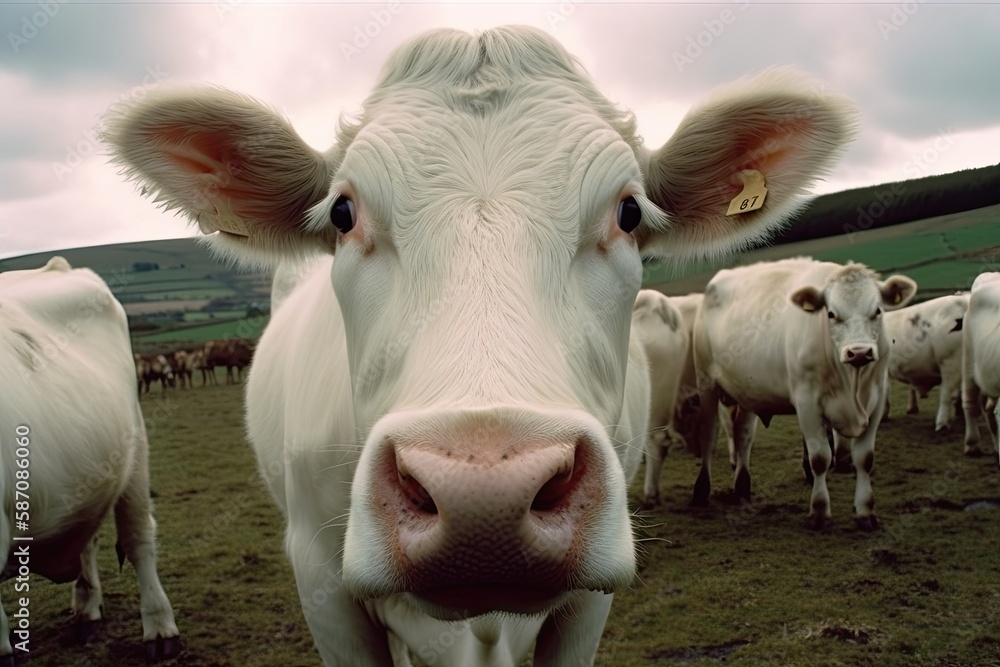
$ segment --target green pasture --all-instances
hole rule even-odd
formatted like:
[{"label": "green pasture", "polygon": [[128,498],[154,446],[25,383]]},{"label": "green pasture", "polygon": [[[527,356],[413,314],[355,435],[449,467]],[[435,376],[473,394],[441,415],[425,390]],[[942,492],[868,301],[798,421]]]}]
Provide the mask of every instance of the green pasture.
[{"label": "green pasture", "polygon": [[[863,263],[885,275],[903,273],[916,280],[919,286],[917,301],[952,293],[957,289],[968,289],[977,274],[1000,269],[1000,205],[865,232],[849,233],[812,241],[769,247],[747,253],[736,262],[696,263],[684,268],[669,264],[653,264],[645,267],[644,285],[664,288],[669,293],[700,291],[717,269],[733,265],[805,255],[828,261],[841,262],[854,261]],[[685,289],[671,290],[671,281],[683,282]]]},{"label": "green pasture", "polygon": [[257,340],[268,320],[266,315],[256,317],[240,317],[221,321],[208,319],[208,323],[196,323],[192,325],[184,325],[165,331],[144,335],[132,336],[135,344],[160,343],[189,342],[201,343],[209,340],[224,339],[228,337],[237,337]]},{"label": "green pasture", "polygon": [[[972,501],[1000,498],[997,456],[972,459],[961,456],[961,417],[950,433],[933,433],[933,393],[916,416],[897,414],[879,430],[873,485],[882,529],[875,533],[858,532],[852,519],[853,475],[839,472],[829,479],[834,526],[821,534],[805,529],[808,491],[802,480],[799,434],[792,417],[776,417],[768,429],[759,428],[752,461],[754,502],[740,507],[730,497],[731,475],[723,443],[717,449],[712,505],[704,510],[688,507],[698,461],[681,451],[669,455],[664,472],[664,507],[632,515],[641,550],[640,570],[630,589],[617,594],[595,664],[602,667],[646,667],[663,665],[753,667],[985,667],[1000,663],[1000,510],[963,511]],[[221,386],[146,395],[142,402],[150,437],[150,469],[159,527],[159,574],[176,612],[184,652],[173,664],[188,667],[320,667],[299,606],[291,571],[283,552],[283,522],[257,478],[255,459],[242,434],[242,386]],[[31,655],[18,664],[34,667],[126,667],[144,665],[136,575],[129,564],[119,573],[111,521],[101,532],[100,566],[106,623],[101,635],[86,647],[77,646],[68,616],[71,586],[31,580]],[[905,405],[904,389],[894,386],[893,405]],[[634,508],[641,493],[641,471],[630,497]],[[0,586],[7,602],[14,597],[12,581]]]}]

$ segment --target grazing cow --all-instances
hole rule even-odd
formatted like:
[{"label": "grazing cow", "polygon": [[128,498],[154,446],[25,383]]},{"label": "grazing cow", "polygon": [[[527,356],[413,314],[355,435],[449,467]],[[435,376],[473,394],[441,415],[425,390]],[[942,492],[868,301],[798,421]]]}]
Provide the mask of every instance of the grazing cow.
[{"label": "grazing cow", "polygon": [[715,440],[719,400],[734,403],[733,432],[736,464],[734,489],[738,497],[750,499],[749,457],[758,418],[767,426],[774,415],[795,413],[805,439],[814,480],[810,506],[811,523],[816,527],[826,526],[831,516],[826,477],[832,458],[825,423],[829,423],[840,437],[856,440],[846,443],[857,471],[855,503],[859,528],[877,528],[870,478],[874,460],[874,443],[888,388],[889,342],[882,315],[884,309],[906,305],[916,291],[916,283],[904,276],[893,276],[883,282],[868,267],[852,263],[845,266],[804,257],[722,270],[708,283],[694,331],[695,360],[698,373],[702,417],[700,431],[703,464],[695,487],[694,503],[708,503],[712,446]]},{"label": "grazing cow", "polygon": [[177,388],[192,388],[192,381],[194,362],[191,353],[185,350],[178,350],[173,353],[170,360],[171,366],[173,370]]},{"label": "grazing cow", "polygon": [[[409,650],[436,665],[515,665],[534,647],[535,665],[591,665],[614,592],[629,584],[636,570],[620,442],[641,435],[648,417],[648,376],[640,344],[630,342],[631,310],[643,276],[640,252],[660,257],[723,252],[765,235],[796,209],[797,194],[832,162],[854,130],[853,105],[788,71],[773,71],[719,93],[685,118],[676,134],[658,151],[641,147],[634,119],[604,98],[571,56],[543,31],[514,25],[471,34],[445,29],[421,35],[392,56],[354,125],[343,121],[337,143],[326,153],[315,152],[270,108],[219,88],[153,91],[110,117],[103,131],[121,166],[167,207],[186,212],[230,257],[284,262],[305,248],[332,252],[284,298],[259,341],[247,386],[247,428],[263,477],[288,523],[285,542],[311,632],[327,666],[409,665]],[[769,195],[758,188],[764,173]]]},{"label": "grazing cow", "polygon": [[994,433],[989,434],[992,441],[994,434],[998,439],[993,445],[1000,451],[1000,384],[1000,272],[981,273],[973,283],[969,297],[968,307],[963,326],[962,399],[966,427],[965,442],[965,455],[980,455],[980,422],[983,394],[991,400],[995,418],[993,425]]},{"label": "grazing cow", "polygon": [[675,417],[677,413],[679,392],[685,365],[689,357],[690,336],[684,328],[683,317],[668,297],[657,291],[647,289],[639,291],[632,313],[631,336],[640,342],[648,360],[650,372],[650,406],[648,430],[645,440],[645,473],[643,506],[649,508],[660,504],[660,481],[664,460],[670,447],[682,443],[683,439],[675,430]]},{"label": "grazing cow", "polygon": [[145,394],[149,392],[151,385],[155,382],[160,382],[161,386],[161,394],[165,394],[168,387],[173,387],[175,380],[173,369],[170,362],[165,355],[161,354],[143,358],[143,369],[142,378],[145,389]]},{"label": "grazing cow", "polygon": [[205,348],[196,350],[191,353],[192,367],[195,370],[200,370],[202,379],[202,387],[208,384],[217,385],[217,379],[215,376],[214,365],[210,365],[206,355]]},{"label": "grazing cow", "polygon": [[[63,257],[54,257],[41,269],[0,273],[0,495],[4,510],[0,514],[0,567],[19,582],[11,589],[27,596],[29,571],[59,583],[76,580],[70,606],[82,640],[96,631],[102,617],[102,595],[96,559],[98,530],[105,516],[114,508],[120,558],[128,557],[138,575],[143,636],[149,657],[170,657],[180,648],[172,609],[156,572],[155,523],[151,513],[145,428],[134,385],[135,369],[125,312],[102,280],[89,269],[72,269]],[[0,604],[0,664],[12,666],[14,646],[27,639],[22,610],[13,612],[13,647],[10,640],[8,618]]]},{"label": "grazing cow", "polygon": [[935,421],[935,430],[940,431],[949,427],[955,415],[955,399],[961,390],[962,364],[962,326],[969,299],[967,292],[934,299],[886,313],[885,318],[886,331],[892,343],[889,367],[889,377],[910,385],[908,411],[911,415],[918,411],[917,396],[925,397],[933,387],[941,385],[938,409]]},{"label": "grazing cow", "polygon": [[207,341],[203,347],[202,363],[203,381],[207,379],[210,385],[217,386],[217,378],[215,372],[216,366],[225,366],[225,361],[228,355],[225,348],[225,341]]},{"label": "grazing cow", "polygon": [[[253,350],[245,340],[239,339],[232,339],[223,341],[210,341],[205,344],[204,349],[205,366],[210,369],[209,375],[215,385],[214,367],[226,367],[226,381],[228,385],[242,380],[242,371],[249,365],[252,358]],[[233,373],[234,367],[238,373]]]}]

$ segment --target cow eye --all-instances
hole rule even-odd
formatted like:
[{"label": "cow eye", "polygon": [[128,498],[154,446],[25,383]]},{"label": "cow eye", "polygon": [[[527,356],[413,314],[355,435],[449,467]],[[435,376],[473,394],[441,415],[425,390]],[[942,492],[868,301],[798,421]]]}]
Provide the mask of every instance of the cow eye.
[{"label": "cow eye", "polygon": [[828,311],[828,318],[832,320],[838,319],[833,311]]},{"label": "cow eye", "polygon": [[617,223],[620,229],[626,233],[630,233],[636,229],[641,221],[641,211],[634,197],[630,196],[619,203],[617,215]]},{"label": "cow eye", "polygon": [[341,195],[334,203],[330,215],[331,221],[334,227],[340,232],[345,234],[351,231],[355,225],[355,221],[356,215],[354,203],[345,196]]}]

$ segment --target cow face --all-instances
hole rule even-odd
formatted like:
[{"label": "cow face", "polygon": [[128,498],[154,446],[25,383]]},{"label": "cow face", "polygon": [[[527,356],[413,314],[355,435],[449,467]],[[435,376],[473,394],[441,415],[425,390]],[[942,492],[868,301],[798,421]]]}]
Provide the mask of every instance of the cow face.
[{"label": "cow face", "polygon": [[904,307],[916,292],[916,283],[905,276],[893,276],[882,283],[873,271],[860,264],[849,264],[833,274],[822,290],[811,286],[799,289],[791,295],[792,302],[807,312],[820,314],[821,309],[825,312],[832,351],[841,362],[858,369],[877,361],[888,352],[889,344],[886,338],[882,314],[885,309]]},{"label": "cow face", "polygon": [[[609,437],[623,413],[631,308],[641,281],[640,250],[654,255],[718,254],[766,235],[795,209],[797,195],[831,163],[854,128],[851,104],[783,70],[723,90],[686,117],[675,136],[657,151],[642,149],[632,117],[605,100],[564,49],[539,30],[509,26],[473,35],[449,30],[429,32],[400,49],[390,60],[356,124],[343,124],[338,143],[324,155],[313,151],[274,113],[246,97],[215,89],[155,91],[107,122],[104,134],[125,170],[168,207],[184,210],[225,251],[241,259],[271,261],[309,247],[337,253],[330,278],[343,318],[361,458],[354,477],[344,553],[344,580],[360,598],[410,591],[436,616],[474,615],[490,609],[524,613],[542,610],[569,589],[615,590],[629,580],[635,567],[622,472]],[[752,170],[767,178],[768,197],[762,209],[729,218],[726,211]]]}]

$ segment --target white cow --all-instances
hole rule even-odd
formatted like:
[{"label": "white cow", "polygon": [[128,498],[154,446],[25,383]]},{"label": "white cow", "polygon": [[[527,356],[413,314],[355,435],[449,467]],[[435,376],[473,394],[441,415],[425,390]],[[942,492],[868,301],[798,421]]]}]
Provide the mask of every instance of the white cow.
[{"label": "white cow", "polygon": [[[84,639],[95,630],[102,616],[102,597],[96,560],[98,528],[109,511],[114,508],[120,558],[123,552],[136,569],[139,582],[143,637],[149,658],[170,657],[180,648],[172,608],[160,584],[155,565],[155,529],[149,493],[146,433],[135,386],[136,376],[125,312],[99,277],[88,269],[72,269],[65,259],[56,256],[41,269],[0,273],[0,493],[4,510],[0,515],[0,563],[15,580],[15,610],[9,618],[0,605],[0,664],[13,665],[12,650],[24,641],[37,619],[23,616],[17,602],[31,590],[31,571],[59,583],[75,580],[71,608]],[[14,647],[9,640],[8,627],[14,632]]]},{"label": "white cow", "polygon": [[938,409],[935,422],[935,430],[940,431],[949,427],[955,415],[954,401],[961,389],[962,365],[962,326],[969,299],[967,292],[934,299],[886,313],[885,318],[886,330],[892,343],[889,367],[889,377],[910,385],[908,413],[918,412],[917,397],[925,397],[933,387],[941,385]]},{"label": "white cow", "polygon": [[995,447],[1000,451],[1000,401],[996,400],[1000,395],[1000,272],[981,273],[973,283],[963,327],[963,348],[962,399],[966,426],[965,443],[965,454],[974,456],[982,452],[979,447],[980,435],[979,423],[982,412],[982,395],[994,400],[995,428],[997,432],[990,435],[991,441],[996,435]]},{"label": "white cow", "polygon": [[860,528],[877,528],[870,478],[874,460],[874,443],[888,388],[889,343],[882,315],[884,308],[903,306],[915,294],[917,284],[904,276],[894,276],[881,283],[870,269],[860,264],[840,265],[802,257],[720,271],[708,284],[694,331],[695,360],[698,371],[702,422],[700,431],[703,462],[694,493],[694,503],[706,504],[710,491],[711,445],[715,442],[718,402],[723,399],[734,401],[735,493],[742,498],[750,499],[749,457],[758,417],[767,425],[774,414],[796,414],[806,442],[814,480],[810,508],[811,520],[816,527],[824,527],[831,517],[826,478],[832,455],[825,426],[828,422],[840,437],[855,440],[847,443],[857,472],[855,507]]},{"label": "white cow", "polygon": [[649,508],[660,504],[660,482],[664,461],[670,447],[682,444],[684,439],[674,430],[682,378],[689,356],[690,336],[684,327],[683,316],[667,296],[656,290],[644,289],[639,292],[633,308],[631,336],[642,344],[650,369],[650,406],[648,432],[645,438],[645,473],[643,506]]},{"label": "white cow", "polygon": [[[648,378],[640,345],[629,343],[631,313],[642,275],[640,252],[659,256],[723,251],[764,235],[796,208],[796,195],[831,164],[855,128],[852,104],[784,70],[723,90],[684,120],[674,137],[657,151],[641,147],[634,117],[608,102],[564,48],[539,29],[515,26],[476,32],[433,30],[402,47],[390,59],[355,123],[342,122],[338,142],[326,153],[315,152],[269,107],[217,88],[154,91],[109,120],[104,132],[121,165],[166,206],[184,211],[232,257],[275,261],[308,247],[334,252],[282,300],[259,343],[247,388],[248,433],[270,491],[287,518],[286,544],[311,632],[327,666],[409,665],[411,650],[435,665],[517,665],[533,644],[535,665],[591,665],[614,592],[629,584],[636,570],[624,476],[614,443],[641,434],[648,416]],[[757,180],[751,169],[766,175],[769,194],[741,195],[743,179]],[[762,209],[727,218],[728,206],[754,197]]]}]

